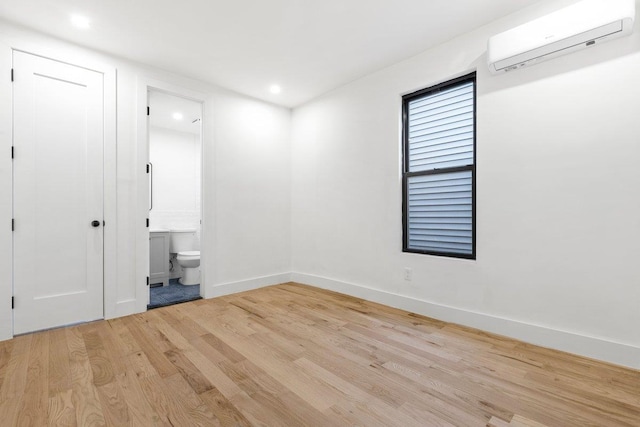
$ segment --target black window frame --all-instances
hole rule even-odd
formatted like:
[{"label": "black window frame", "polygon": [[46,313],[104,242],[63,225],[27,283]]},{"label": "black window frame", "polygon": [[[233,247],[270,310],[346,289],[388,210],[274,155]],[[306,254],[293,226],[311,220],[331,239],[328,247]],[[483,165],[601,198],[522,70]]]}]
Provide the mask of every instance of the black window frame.
[{"label": "black window frame", "polygon": [[[476,128],[477,124],[477,84],[476,71],[415,92],[402,96],[402,151],[403,155],[402,192],[403,252],[475,260],[476,256],[476,212],[477,194],[476,190],[477,148],[476,144],[477,136]],[[408,106],[410,102],[416,99],[443,91],[469,82],[473,82],[473,164],[465,166],[438,168],[423,171],[409,172],[409,150],[408,123]],[[408,181],[409,177],[451,173],[461,171],[471,171],[472,181],[472,235],[471,254],[450,252],[433,251],[409,248],[408,211]]]}]

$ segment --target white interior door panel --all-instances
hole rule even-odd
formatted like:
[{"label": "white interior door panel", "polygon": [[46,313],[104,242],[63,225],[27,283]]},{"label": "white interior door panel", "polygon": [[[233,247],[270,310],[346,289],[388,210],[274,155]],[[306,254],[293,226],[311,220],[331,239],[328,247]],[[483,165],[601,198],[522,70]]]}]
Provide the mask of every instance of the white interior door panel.
[{"label": "white interior door panel", "polygon": [[14,50],[14,157],[13,182],[15,230],[13,236],[13,272],[15,304],[14,315],[14,334],[103,318],[103,165],[104,133],[103,74],[94,71]]}]

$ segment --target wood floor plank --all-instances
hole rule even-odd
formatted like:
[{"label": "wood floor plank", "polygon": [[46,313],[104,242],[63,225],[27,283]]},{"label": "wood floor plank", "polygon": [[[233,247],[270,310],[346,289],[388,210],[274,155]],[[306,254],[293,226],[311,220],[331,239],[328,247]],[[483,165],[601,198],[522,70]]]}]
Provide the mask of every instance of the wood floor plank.
[{"label": "wood floor plank", "polygon": [[183,308],[176,306],[172,310],[162,309],[158,309],[155,313],[178,333],[188,342],[196,338],[208,333],[208,331],[182,312]]},{"label": "wood floor plank", "polygon": [[0,390],[2,389],[2,385],[5,377],[7,373],[7,367],[9,363],[11,356],[13,345],[13,340],[9,340],[0,342]]},{"label": "wood floor plank", "polygon": [[533,421],[527,419],[516,414],[511,420],[512,421],[507,422],[501,419],[493,417],[487,425],[487,427],[548,427],[543,424]]},{"label": "wood floor plank", "polygon": [[367,405],[366,412],[372,414],[375,418],[376,422],[382,421],[389,425],[396,423],[405,426],[422,426],[424,421],[414,419],[402,412],[398,412],[395,408],[391,406],[358,388],[349,382],[337,376],[305,358],[300,358],[294,362],[300,366],[304,367],[305,371],[314,375],[322,378],[329,384],[341,392],[342,396],[341,402],[325,412],[344,415],[341,410],[349,408],[363,410],[362,403],[366,401]]},{"label": "wood floor plank", "polygon": [[[265,347],[246,338],[235,339],[233,343],[234,348],[257,366],[268,372],[280,382],[291,390],[299,394],[305,400],[315,408],[322,411],[336,403],[337,397],[321,379],[311,377],[295,369],[288,361],[287,357],[280,354],[274,349],[266,349]],[[224,334],[221,328],[217,330],[218,334]]]},{"label": "wood floor plank", "polygon": [[193,363],[189,359],[181,350],[172,350],[165,353],[167,357],[167,359],[171,361],[185,380],[196,393],[203,393],[215,387],[211,383]]},{"label": "wood floor plank", "polygon": [[295,393],[290,391],[277,395],[275,395],[259,391],[250,397],[263,408],[269,408],[277,417],[281,421],[290,426],[307,426],[311,427],[318,426],[329,425],[330,419]]},{"label": "wood floor plank", "polygon": [[19,410],[21,402],[21,398],[17,398],[13,397],[15,398],[0,399],[0,420],[8,426],[13,426],[17,425],[17,418],[19,414]]},{"label": "wood floor plank", "polygon": [[170,426],[166,418],[162,418],[151,406],[143,390],[138,376],[131,370],[127,370],[118,374],[116,378],[123,396],[124,401],[126,402],[133,425],[146,426]]},{"label": "wood floor plank", "polygon": [[242,413],[252,426],[269,427],[289,427],[290,425],[287,419],[280,418],[278,413],[273,411],[270,407],[266,407],[260,404],[250,396],[243,392],[233,396],[231,400],[231,404],[238,408],[242,408]]},{"label": "wood floor plank", "polygon": [[[154,371],[162,377],[168,377],[178,372],[175,367],[167,358],[161,348],[157,345],[161,340],[154,339],[155,337],[147,334],[141,325],[146,320],[138,315],[126,317],[126,322],[127,328],[136,341],[140,343],[141,350],[135,353],[141,359],[137,359],[142,362],[148,361]],[[148,367],[142,366],[143,368],[148,370]],[[154,314],[150,313],[148,317],[150,317]],[[145,358],[141,358],[142,353]]]},{"label": "wood floor plank", "polygon": [[640,371],[634,370],[539,347],[340,294],[293,283],[288,283],[207,300],[201,300],[117,319],[20,336],[0,344],[0,425],[101,426],[315,426],[491,426],[495,427],[608,426],[640,426]]},{"label": "wood floor plank", "polygon": [[209,406],[217,418],[222,427],[250,427],[252,424],[239,409],[234,406],[218,389],[212,389],[200,395],[200,397],[204,403]]},{"label": "wood floor plank", "polygon": [[129,425],[132,423],[132,419],[130,415],[128,406],[118,383],[116,381],[110,382],[97,387],[98,394],[106,421],[108,425]]},{"label": "wood floor plank", "polygon": [[70,327],[65,330],[67,338],[67,344],[69,353],[72,385],[72,400],[76,413],[76,420],[79,425],[84,426],[106,426],[105,416],[103,410],[93,379],[93,375],[89,358],[79,327]]},{"label": "wood floor plank", "polygon": [[71,375],[66,335],[65,330],[61,328],[53,330],[48,333],[49,345],[49,352],[48,391],[50,397],[57,397],[53,401],[57,401],[60,395],[67,395],[71,388]]},{"label": "wood floor plank", "polygon": [[119,352],[124,355],[129,355],[141,351],[141,343],[132,335],[127,326],[127,324],[134,316],[129,316],[108,320],[107,322],[117,336],[119,338],[113,341],[118,347]]},{"label": "wood floor plank", "polygon": [[43,425],[47,424],[48,397],[49,397],[48,389],[49,349],[49,341],[48,336],[44,333],[36,333],[33,337],[30,348],[27,375],[24,392],[21,401],[20,407],[16,424],[25,426],[34,425]]},{"label": "wood floor plank", "polygon": [[[192,364],[201,372],[203,377],[211,384],[215,386],[223,395],[229,398],[241,392],[239,385],[228,377],[222,370],[220,366],[206,357],[205,355],[199,352],[194,351],[187,353],[187,357]],[[205,392],[211,388],[205,388]]]},{"label": "wood floor plank", "polygon": [[292,393],[290,389],[268,374],[262,369],[247,359],[236,363],[226,362],[219,364],[225,373],[237,383],[247,395],[251,396],[259,405],[269,408],[274,413],[281,414],[281,418],[288,420],[291,425],[326,425],[330,421],[326,416],[296,394]]},{"label": "wood floor plank", "polygon": [[121,374],[127,370],[127,366],[125,362],[126,358],[130,353],[128,352],[127,348],[120,340],[116,330],[110,322],[101,322],[96,324],[96,331],[102,344],[102,348],[105,353],[105,356],[109,362],[114,376]]},{"label": "wood floor plank", "polygon": [[210,346],[219,352],[225,358],[234,363],[247,359],[243,356],[237,352],[231,347],[214,335],[210,333],[204,334],[200,338]]},{"label": "wood floor plank", "polygon": [[14,343],[8,363],[6,364],[4,378],[0,392],[0,402],[19,397],[23,394],[27,379],[27,374],[29,358],[29,351],[33,335],[24,335],[13,339]]},{"label": "wood floor plank", "polygon": [[220,362],[218,365],[225,375],[233,381],[239,387],[240,391],[252,396],[255,392],[266,392],[272,394],[281,394],[287,391],[286,387],[250,361],[245,360],[235,363],[228,361]]},{"label": "wood floor plank", "polygon": [[182,425],[178,422],[190,419],[184,407],[175,404],[171,394],[173,391],[168,388],[168,384],[158,375],[153,376],[146,376],[139,379],[139,383],[147,401],[160,420],[162,424],[166,425],[175,426]]},{"label": "wood floor plank", "polygon": [[67,426],[71,427],[77,425],[76,412],[72,400],[72,394],[73,392],[70,388],[69,390],[57,392],[49,397],[48,416],[48,426]]},{"label": "wood floor plank", "polygon": [[[220,422],[210,407],[206,405],[200,397],[183,376],[177,374],[163,380],[172,392],[169,396],[172,402],[172,406],[178,406],[183,407],[187,415],[183,420],[175,419],[180,423],[176,425],[212,426],[220,426]],[[206,391],[212,390],[212,387]]]},{"label": "wood floor plank", "polygon": [[98,387],[110,384],[115,381],[115,376],[111,361],[112,359],[108,356],[103,344],[103,337],[93,328],[82,333],[90,364],[92,369],[94,385]]}]

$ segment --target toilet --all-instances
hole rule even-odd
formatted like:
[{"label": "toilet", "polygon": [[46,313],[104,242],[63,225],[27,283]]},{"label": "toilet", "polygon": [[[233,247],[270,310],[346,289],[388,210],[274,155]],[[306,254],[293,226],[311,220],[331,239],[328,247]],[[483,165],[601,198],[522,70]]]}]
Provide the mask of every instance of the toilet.
[{"label": "toilet", "polygon": [[197,244],[196,229],[172,229],[170,232],[170,253],[176,254],[177,263],[181,266],[183,273],[182,277],[178,280],[181,285],[196,285],[200,284],[200,251],[196,250]]}]

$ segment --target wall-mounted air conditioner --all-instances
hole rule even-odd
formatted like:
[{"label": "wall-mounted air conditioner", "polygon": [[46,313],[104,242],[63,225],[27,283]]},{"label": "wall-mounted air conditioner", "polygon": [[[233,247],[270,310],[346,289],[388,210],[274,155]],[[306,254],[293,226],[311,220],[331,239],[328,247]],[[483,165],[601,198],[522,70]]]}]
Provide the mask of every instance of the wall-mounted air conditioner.
[{"label": "wall-mounted air conditioner", "polygon": [[577,3],[492,37],[488,40],[488,63],[490,71],[494,74],[513,70],[530,65],[619,37],[630,34],[633,30],[635,15],[635,0],[584,0]]}]

